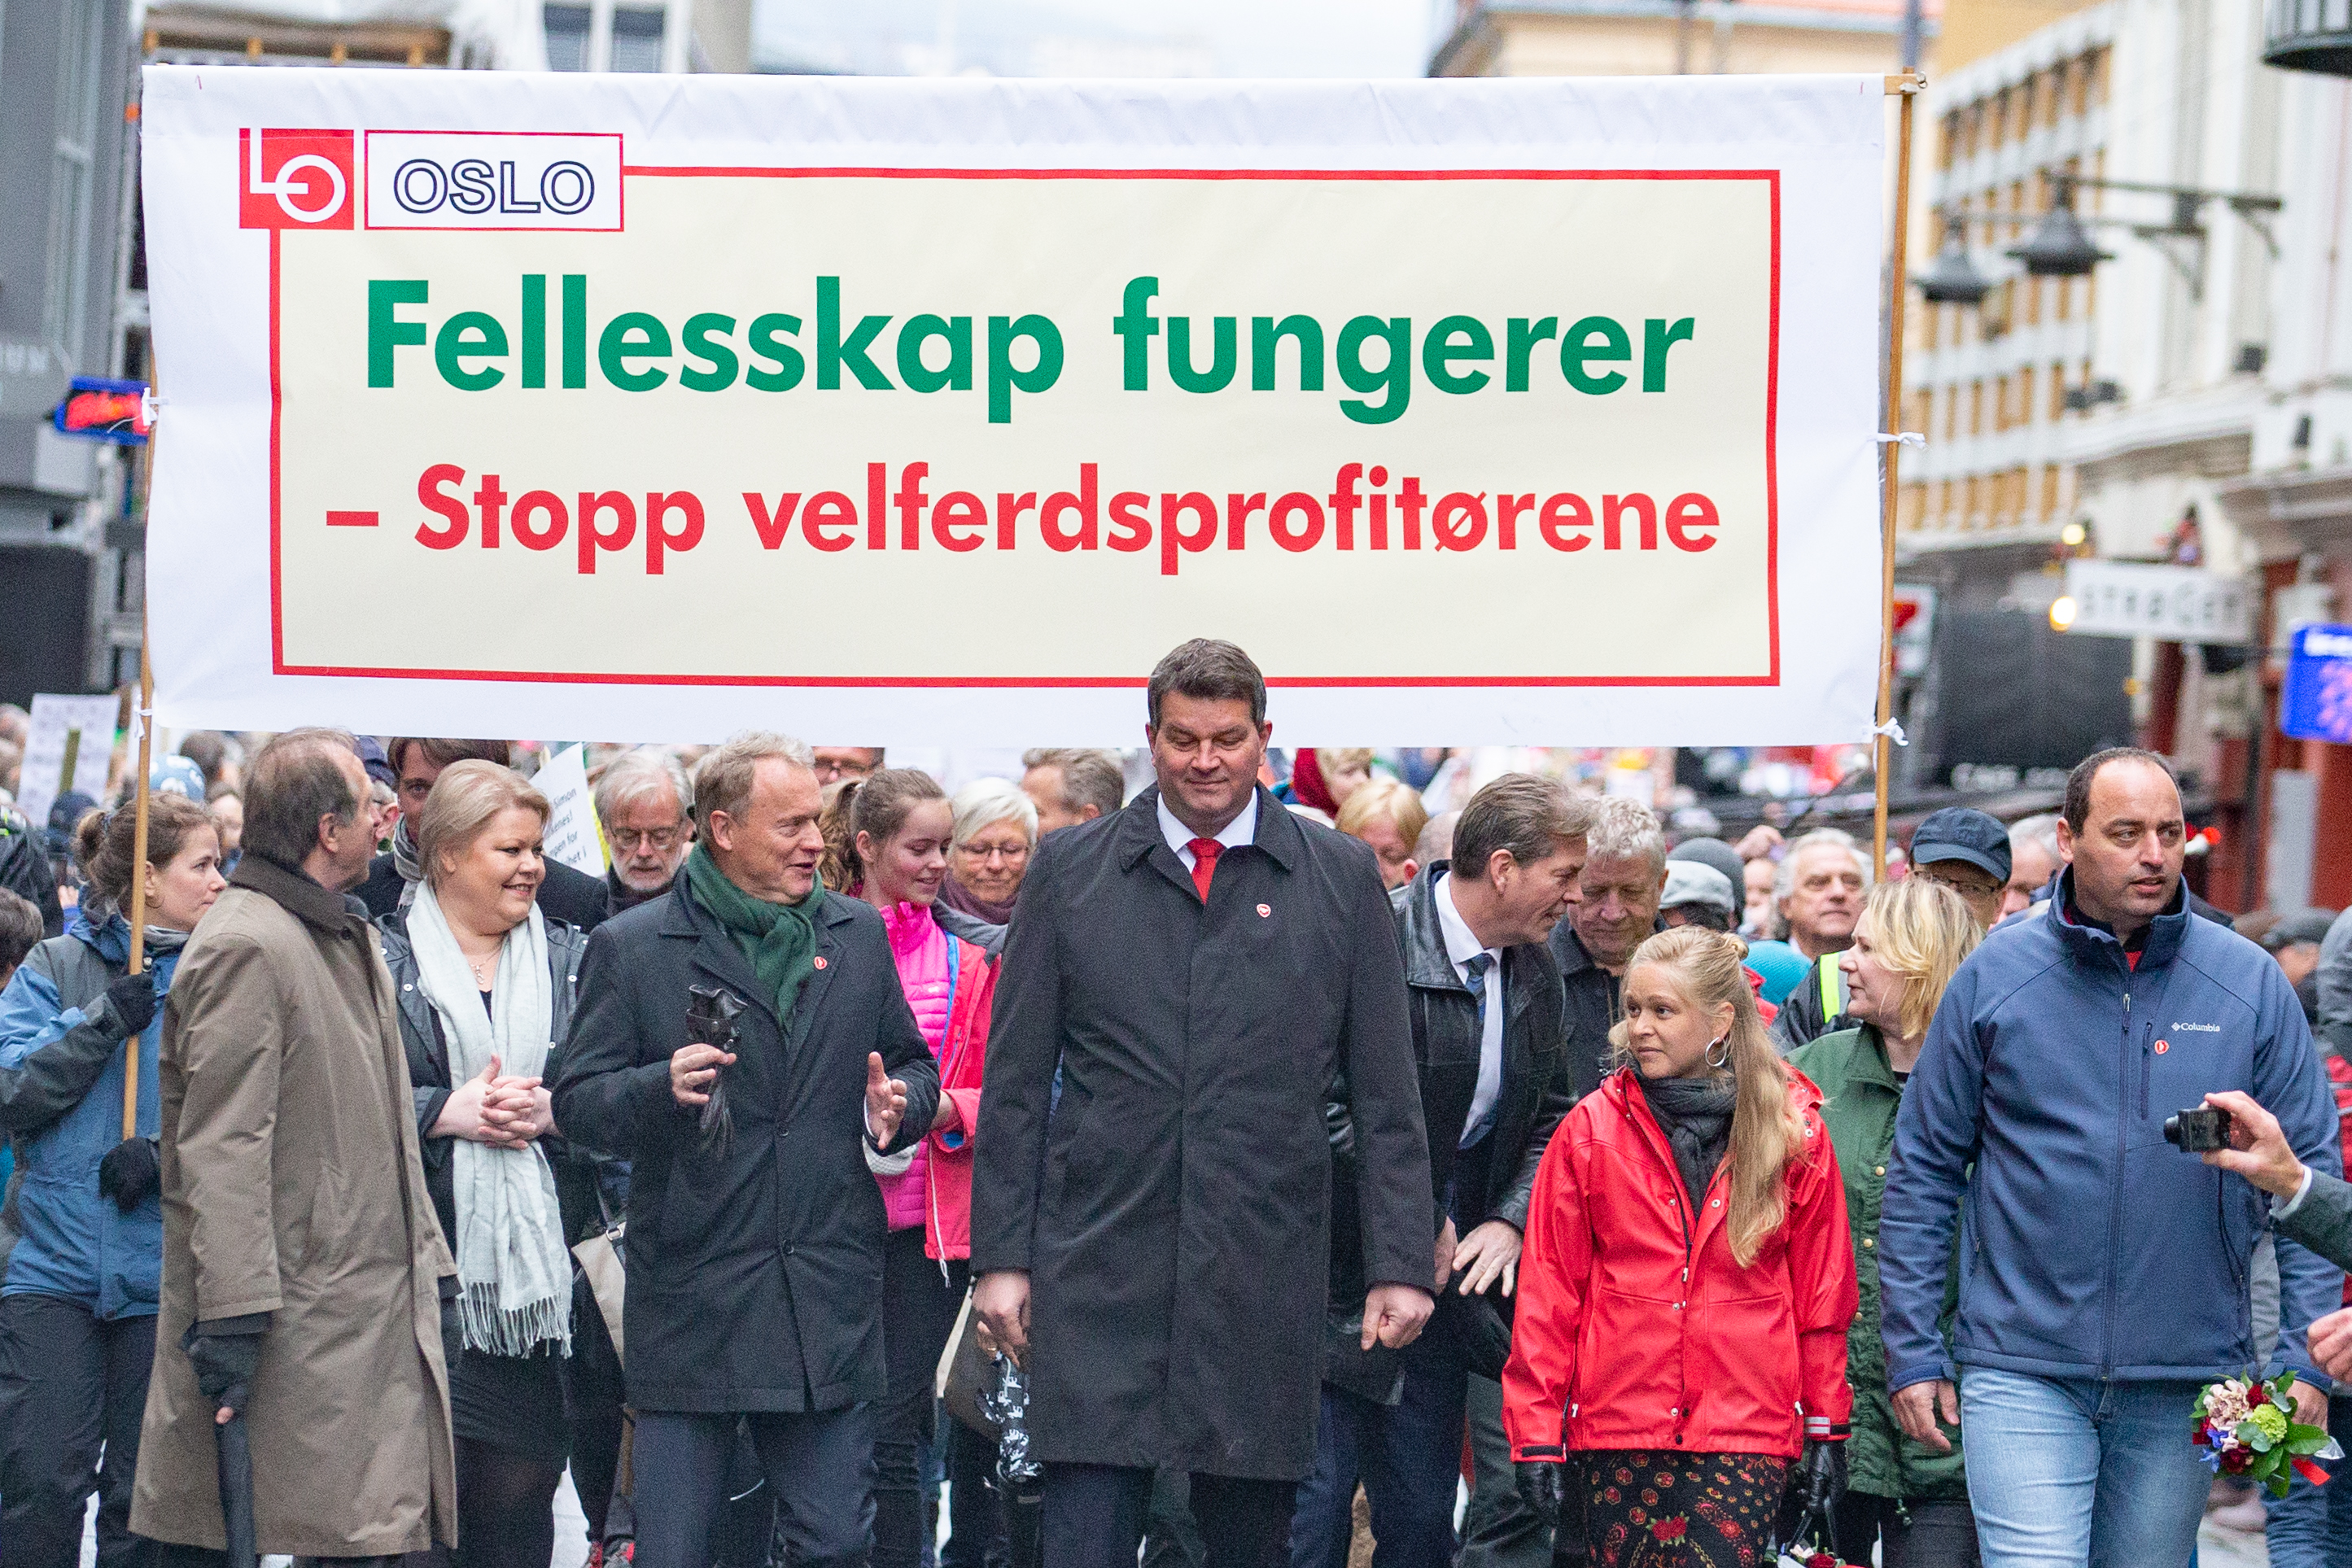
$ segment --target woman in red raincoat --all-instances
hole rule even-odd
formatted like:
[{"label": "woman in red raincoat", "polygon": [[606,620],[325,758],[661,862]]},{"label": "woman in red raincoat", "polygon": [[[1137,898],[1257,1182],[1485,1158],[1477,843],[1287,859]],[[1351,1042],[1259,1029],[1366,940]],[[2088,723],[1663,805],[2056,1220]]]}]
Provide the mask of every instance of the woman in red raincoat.
[{"label": "woman in red raincoat", "polygon": [[1736,937],[1689,925],[1651,936],[1632,956],[1623,985],[1624,1019],[1612,1033],[1621,1066],[1562,1123],[1539,1168],[1525,1240],[1511,1357],[1505,1374],[1505,1420],[1521,1491],[1540,1514],[1583,1518],[1590,1552],[1600,1568],[1745,1567],[1771,1561],[1775,1523],[1796,1461],[1806,1490],[1830,1503],[1840,1488],[1850,1396],[1844,1380],[1847,1327],[1856,1309],[1856,1287],[1841,1179],[1812,1084],[1774,1053],[1740,968],[1745,946]]}]

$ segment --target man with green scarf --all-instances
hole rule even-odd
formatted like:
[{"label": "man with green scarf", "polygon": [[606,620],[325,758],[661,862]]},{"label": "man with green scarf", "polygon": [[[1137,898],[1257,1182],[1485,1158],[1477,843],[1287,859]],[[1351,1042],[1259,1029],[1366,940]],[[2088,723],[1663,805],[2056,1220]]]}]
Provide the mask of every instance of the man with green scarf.
[{"label": "man with green scarf", "polygon": [[[866,1159],[889,1155],[929,1128],[940,1092],[936,1066],[906,1004],[880,916],[863,901],[831,896],[818,883],[818,789],[806,747],[778,735],[742,734],[706,757],[697,779],[698,841],[669,893],[606,921],[591,937],[574,1019],[552,1090],[559,1124],[574,1142],[634,1161],[628,1216],[626,1388],[638,1419],[634,1442],[638,1568],[706,1568],[738,1417],[746,1417],[795,1561],[813,1565],[864,1562],[870,1517],[871,1403],[885,1392],[878,1287],[887,1219]],[[740,1005],[730,1040],[691,1038],[687,1019],[694,991],[726,993]],[[715,1094],[727,1114],[705,1118]]]}]

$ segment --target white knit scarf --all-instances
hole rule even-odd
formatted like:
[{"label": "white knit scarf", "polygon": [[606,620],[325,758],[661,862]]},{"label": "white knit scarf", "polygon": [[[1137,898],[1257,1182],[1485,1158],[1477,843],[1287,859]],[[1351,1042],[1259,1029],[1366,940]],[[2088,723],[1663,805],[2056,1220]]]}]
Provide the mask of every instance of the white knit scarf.
[{"label": "white knit scarf", "polygon": [[[570,1354],[571,1271],[551,1169],[537,1145],[515,1151],[459,1138],[454,1150],[453,1176],[457,1235],[452,1239],[463,1291],[460,1308],[465,1344],[496,1354],[521,1355],[541,1342],[553,1341]],[[537,906],[504,939],[493,983],[491,1009],[486,1013],[473,973],[429,885],[418,881],[406,922],[423,992],[438,1015],[448,1049],[451,1083],[457,1086],[480,1074],[495,1055],[501,1077],[539,1077],[551,1050],[551,982],[543,920]]]}]

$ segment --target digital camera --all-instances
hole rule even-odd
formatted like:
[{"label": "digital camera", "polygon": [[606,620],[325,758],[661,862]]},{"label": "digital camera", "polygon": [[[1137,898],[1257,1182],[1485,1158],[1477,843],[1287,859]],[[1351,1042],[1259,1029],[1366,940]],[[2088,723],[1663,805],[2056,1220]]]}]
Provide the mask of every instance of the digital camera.
[{"label": "digital camera", "polygon": [[2216,1107],[2199,1107],[2185,1110],[2167,1118],[2163,1129],[2165,1138],[2186,1154],[2223,1150],[2231,1146],[2231,1115],[2227,1110]]}]

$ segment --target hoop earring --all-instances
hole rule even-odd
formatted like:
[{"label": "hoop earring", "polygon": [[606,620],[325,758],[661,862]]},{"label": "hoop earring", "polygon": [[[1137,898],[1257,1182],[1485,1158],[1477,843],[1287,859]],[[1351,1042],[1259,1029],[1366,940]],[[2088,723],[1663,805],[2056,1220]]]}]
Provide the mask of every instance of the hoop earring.
[{"label": "hoop earring", "polygon": [[[1711,1068],[1722,1069],[1728,1063],[1728,1040],[1727,1035],[1711,1043],[1705,1054],[1705,1060]],[[1722,1054],[1717,1054],[1719,1047]]]}]

